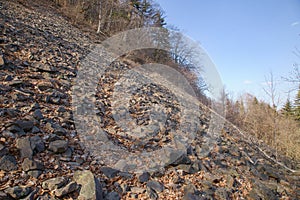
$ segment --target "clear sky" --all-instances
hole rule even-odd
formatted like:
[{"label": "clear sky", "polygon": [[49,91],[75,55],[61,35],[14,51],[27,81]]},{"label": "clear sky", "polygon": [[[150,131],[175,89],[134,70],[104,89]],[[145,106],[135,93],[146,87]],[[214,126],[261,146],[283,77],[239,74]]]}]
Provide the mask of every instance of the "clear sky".
[{"label": "clear sky", "polygon": [[[167,23],[177,26],[185,34],[198,42],[206,51],[215,64],[226,88],[235,97],[247,92],[251,93],[266,101],[266,96],[262,89],[265,85],[265,77],[272,71],[275,79],[277,80],[278,92],[283,100],[288,97],[287,92],[292,86],[282,81],[281,77],[289,75],[293,68],[293,63],[297,62],[300,63],[300,58],[294,55],[295,46],[300,49],[300,0],[201,0],[156,0],[165,12]],[[292,93],[291,98],[295,98]]]}]

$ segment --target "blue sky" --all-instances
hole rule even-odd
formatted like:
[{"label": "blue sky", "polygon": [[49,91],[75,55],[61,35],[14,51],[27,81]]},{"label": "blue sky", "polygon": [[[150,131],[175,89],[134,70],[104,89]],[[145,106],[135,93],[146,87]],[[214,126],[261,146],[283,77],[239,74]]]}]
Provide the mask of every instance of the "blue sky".
[{"label": "blue sky", "polygon": [[[180,29],[185,34],[198,42],[206,51],[215,64],[226,88],[235,98],[244,93],[248,92],[257,96],[261,99],[268,100],[262,88],[265,87],[265,78],[272,71],[277,82],[278,92],[283,102],[285,101],[288,95],[287,92],[292,86],[282,81],[281,77],[289,75],[293,68],[293,63],[300,62],[300,58],[292,54],[296,47],[300,48],[300,0],[230,0],[224,1],[218,0],[156,0],[165,12],[167,23],[174,25]],[[295,94],[291,94],[292,99]]]}]

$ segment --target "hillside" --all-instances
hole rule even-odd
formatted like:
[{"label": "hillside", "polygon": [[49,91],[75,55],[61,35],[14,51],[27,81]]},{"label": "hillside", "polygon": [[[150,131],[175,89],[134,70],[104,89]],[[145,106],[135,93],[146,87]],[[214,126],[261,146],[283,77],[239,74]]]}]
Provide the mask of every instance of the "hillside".
[{"label": "hillside", "polygon": [[[131,117],[136,119],[138,125],[149,125],[151,117],[150,105],[161,104],[166,108],[168,115],[166,127],[152,134],[156,137],[143,141],[135,140],[123,134],[115,121],[112,105],[114,99],[113,92],[115,84],[127,70],[135,68],[135,63],[128,60],[120,59],[112,63],[100,80],[95,96],[102,128],[112,141],[131,152],[145,151],[150,152],[160,149],[174,140],[170,130],[177,129],[181,117],[199,118],[201,123],[197,124],[197,135],[183,153],[171,152],[156,155],[148,161],[162,160],[167,164],[148,171],[145,169],[136,174],[128,170],[121,171],[110,167],[102,158],[107,156],[97,152],[98,141],[93,138],[93,133],[87,131],[86,138],[92,137],[90,143],[84,140],[76,130],[72,100],[72,88],[83,61],[92,50],[95,43],[103,38],[74,26],[56,10],[55,6],[45,1],[12,1],[0,0],[0,156],[0,199],[107,199],[111,200],[120,199],[286,199],[300,199],[300,179],[296,164],[292,163],[288,158],[280,157],[279,161],[282,165],[273,159],[274,151],[266,145],[259,146],[227,122],[224,130],[220,130],[212,143],[204,143],[210,124],[210,110],[200,103],[188,98],[184,92],[182,98],[175,96],[170,89],[156,84],[150,84],[141,86],[130,100]],[[192,108],[188,108],[186,113],[181,114],[179,105],[186,100]],[[193,106],[197,106],[201,112],[193,113]],[[140,129],[134,129],[136,134],[146,134]],[[147,163],[138,163],[141,168]],[[129,91],[123,91],[125,96]],[[180,93],[179,89],[173,90]]]}]

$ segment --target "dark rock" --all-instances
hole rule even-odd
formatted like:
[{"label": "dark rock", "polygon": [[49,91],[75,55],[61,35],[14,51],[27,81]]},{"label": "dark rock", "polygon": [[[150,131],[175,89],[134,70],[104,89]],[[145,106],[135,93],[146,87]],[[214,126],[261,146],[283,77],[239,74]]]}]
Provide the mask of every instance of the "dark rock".
[{"label": "dark rock", "polygon": [[40,131],[40,129],[38,127],[34,126],[31,131],[33,134],[39,133]]},{"label": "dark rock", "polygon": [[8,154],[8,150],[5,146],[0,143],[0,157],[4,156],[4,155]]},{"label": "dark rock", "polygon": [[55,190],[54,192],[57,197],[61,197],[67,194],[69,194],[75,191],[76,189],[77,191],[78,186],[76,182],[70,182],[70,183],[65,186],[64,186],[61,188]]},{"label": "dark rock", "polygon": [[40,109],[36,109],[33,114],[33,117],[38,120],[40,120],[44,118],[44,117]]},{"label": "dark rock", "polygon": [[31,170],[43,170],[44,168],[43,164],[40,162],[35,161],[28,159],[30,158],[25,158],[22,164],[22,170],[26,172],[30,171]]},{"label": "dark rock", "polygon": [[39,136],[34,136],[30,138],[30,141],[32,150],[38,153],[43,151],[45,150],[45,146],[43,141],[41,137]]},{"label": "dark rock", "polygon": [[78,199],[85,200],[91,199],[100,200],[103,198],[103,194],[102,189],[99,182],[94,176],[91,171],[87,170],[83,171],[76,171],[74,174],[73,178],[76,183],[80,185],[81,185],[80,193],[78,197]]},{"label": "dark rock", "polygon": [[2,132],[2,136],[6,138],[15,138],[16,137],[15,134],[8,130],[5,130]]},{"label": "dark rock", "polygon": [[113,178],[118,175],[119,172],[120,171],[109,167],[101,167],[100,171],[107,177],[109,178]]},{"label": "dark rock", "polygon": [[62,186],[66,185],[66,184],[68,180],[66,178],[62,177],[58,177],[56,178],[52,178],[47,180],[42,183],[42,188],[44,189],[51,190],[51,191],[62,187]]},{"label": "dark rock", "polygon": [[55,153],[64,153],[68,148],[68,141],[62,140],[55,140],[57,141],[50,142],[49,146],[49,150],[50,150]]},{"label": "dark rock", "polygon": [[159,196],[158,195],[156,191],[151,188],[147,187],[147,190],[146,190],[149,197],[151,199],[157,200]]},{"label": "dark rock", "polygon": [[46,128],[50,131],[56,135],[61,136],[67,135],[65,134],[67,133],[65,129],[60,126],[59,124],[55,123],[48,122],[46,125]]},{"label": "dark rock", "polygon": [[4,156],[0,158],[0,169],[6,171],[12,171],[17,169],[17,162],[14,156],[8,155],[4,155]]},{"label": "dark rock", "polygon": [[13,187],[12,187],[5,190],[5,192],[9,194],[12,197],[16,199],[18,199],[22,198],[26,196],[31,192],[32,192],[32,188],[17,186]]},{"label": "dark rock", "polygon": [[28,195],[24,198],[21,199],[23,200],[35,200],[35,195],[39,192],[39,188],[38,188],[34,190]]},{"label": "dark rock", "polygon": [[33,154],[33,151],[31,146],[31,142],[29,137],[25,137],[27,138],[18,138],[16,142],[16,147],[20,150],[21,156],[21,158],[32,158]]},{"label": "dark rock", "polygon": [[191,164],[191,160],[189,158],[186,153],[178,152],[172,152],[170,155],[170,162],[169,164],[173,166],[176,166],[180,164]]},{"label": "dark rock", "polygon": [[29,131],[33,128],[34,124],[34,122],[30,120],[18,120],[14,123],[25,131]]},{"label": "dark rock", "polygon": [[20,136],[26,135],[25,134],[25,133],[23,129],[16,125],[14,125],[10,126],[7,130],[7,131],[18,134]]},{"label": "dark rock", "polygon": [[119,194],[117,192],[113,191],[109,193],[105,196],[105,200],[120,200],[121,198]]},{"label": "dark rock", "polygon": [[148,181],[147,185],[146,186],[156,191],[157,192],[162,192],[164,189],[164,185],[158,182],[159,181],[151,180],[153,181]]},{"label": "dark rock", "polygon": [[134,177],[133,174],[132,174],[128,172],[119,172],[118,175],[123,178],[126,179],[132,179]]},{"label": "dark rock", "polygon": [[269,188],[262,182],[258,180],[252,180],[253,182],[253,187],[251,191],[250,192],[249,196],[252,197],[259,197],[259,199],[270,199],[275,200],[279,199],[275,191]]},{"label": "dark rock", "polygon": [[150,177],[150,176],[149,172],[145,172],[141,174],[138,178],[140,183],[143,183],[148,181]]}]

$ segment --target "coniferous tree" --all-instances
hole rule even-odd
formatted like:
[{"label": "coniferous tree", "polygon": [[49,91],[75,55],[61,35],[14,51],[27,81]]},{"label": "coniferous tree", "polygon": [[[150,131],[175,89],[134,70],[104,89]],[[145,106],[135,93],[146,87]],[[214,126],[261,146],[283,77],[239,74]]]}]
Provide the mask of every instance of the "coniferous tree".
[{"label": "coniferous tree", "polygon": [[298,91],[294,104],[294,111],[295,119],[298,121],[300,121],[300,85]]},{"label": "coniferous tree", "polygon": [[293,114],[293,106],[290,100],[291,99],[287,99],[287,101],[284,106],[282,110],[282,113],[286,116],[293,116],[294,112]]}]

